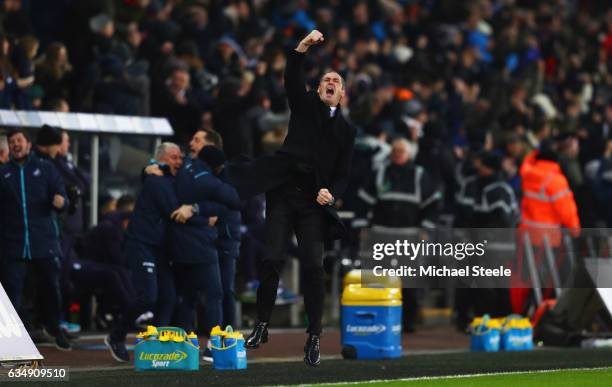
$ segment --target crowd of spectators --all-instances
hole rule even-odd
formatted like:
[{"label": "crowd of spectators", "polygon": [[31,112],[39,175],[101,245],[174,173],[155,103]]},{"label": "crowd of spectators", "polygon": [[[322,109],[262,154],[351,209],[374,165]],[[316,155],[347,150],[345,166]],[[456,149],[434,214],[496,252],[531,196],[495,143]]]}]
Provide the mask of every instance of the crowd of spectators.
[{"label": "crowd of spectators", "polygon": [[0,45],[0,108],[86,111],[117,114],[162,116],[168,118],[175,132],[174,142],[186,145],[197,128],[220,132],[228,160],[252,157],[278,149],[286,132],[289,116],[283,81],[286,53],[314,27],[322,32],[326,42],[306,57],[306,77],[313,87],[325,71],[334,70],[344,77],[347,96],[341,100],[342,110],[361,135],[372,135],[384,142],[401,136],[414,145],[414,161],[425,169],[442,193],[441,213],[453,214],[458,175],[467,174],[469,155],[485,150],[499,155],[504,179],[521,198],[520,167],[526,155],[544,140],[553,140],[559,162],[575,196],[582,226],[612,225],[612,148],[609,141],[612,129],[612,9],[606,1],[570,0],[527,1],[523,0],[332,0],[326,1],[310,0],[84,0],[3,0]]},{"label": "crowd of spectators", "polygon": [[512,0],[451,1],[361,0],[306,1],[124,0],[61,1],[7,0],[3,2],[0,68],[2,73],[1,107],[24,109],[71,109],[77,111],[168,117],[175,131],[176,143],[187,143],[196,128],[216,129],[224,138],[228,157],[254,156],[279,146],[289,117],[282,81],[286,51],[314,27],[323,32],[327,42],[307,59],[307,78],[315,84],[321,72],[331,68],[346,79],[347,97],[342,100],[344,111],[362,134],[372,129],[419,142],[418,161],[450,192],[454,187],[451,166],[467,154],[466,150],[493,148],[504,156],[503,169],[518,190],[516,175],[523,156],[543,138],[554,135],[561,139],[562,164],[573,187],[582,198],[581,214],[586,222],[589,218],[586,164],[603,156],[612,116],[610,104],[610,56],[612,52],[612,13],[603,1],[577,1],[555,0],[539,2]]}]

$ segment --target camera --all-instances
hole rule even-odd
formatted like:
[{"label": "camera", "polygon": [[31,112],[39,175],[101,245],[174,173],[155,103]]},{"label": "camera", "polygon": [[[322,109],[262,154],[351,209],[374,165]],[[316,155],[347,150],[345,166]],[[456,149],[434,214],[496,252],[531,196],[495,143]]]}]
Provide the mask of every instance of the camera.
[{"label": "camera", "polygon": [[78,205],[83,195],[81,190],[78,186],[74,185],[68,185],[66,189],[67,196],[69,200],[68,214],[73,215],[76,211]]}]

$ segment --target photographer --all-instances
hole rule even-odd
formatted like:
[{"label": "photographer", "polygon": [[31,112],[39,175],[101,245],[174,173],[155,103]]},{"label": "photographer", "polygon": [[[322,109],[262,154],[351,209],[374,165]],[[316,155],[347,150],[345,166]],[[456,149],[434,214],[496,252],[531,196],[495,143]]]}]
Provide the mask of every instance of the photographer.
[{"label": "photographer", "polygon": [[[66,212],[62,214],[60,219],[61,229],[61,247],[64,259],[64,264],[62,268],[62,285],[65,295],[66,307],[70,297],[74,297],[74,291],[79,282],[71,272],[76,267],[80,267],[80,273],[88,272],[80,260],[75,251],[75,246],[77,238],[84,232],[85,224],[83,209],[83,198],[86,190],[91,183],[89,178],[84,172],[80,170],[73,164],[71,154],[69,153],[70,145],[70,137],[67,131],[53,128],[54,136],[60,140],[56,156],[51,160],[62,177],[65,185],[65,189],[69,202]],[[93,272],[92,276],[97,275]]]},{"label": "photographer", "polygon": [[70,201],[70,205],[63,220],[63,233],[62,248],[66,255],[67,249],[71,249],[75,238],[84,231],[83,198],[91,182],[89,176],[75,165],[69,152],[70,148],[70,137],[67,131],[61,129],[61,141],[58,154],[53,161],[55,166],[59,171],[65,183],[66,191],[68,197]]},{"label": "photographer", "polygon": [[75,245],[77,237],[84,231],[84,224],[82,200],[85,190],[90,184],[89,178],[72,163],[69,152],[70,138],[66,131],[44,124],[37,134],[36,141],[36,155],[52,163],[61,176],[69,203],[65,212],[58,218],[60,225],[60,242],[63,259],[61,278],[61,284],[65,300],[69,300],[74,288],[73,284],[70,280],[70,272],[79,261],[79,257],[75,254]]}]

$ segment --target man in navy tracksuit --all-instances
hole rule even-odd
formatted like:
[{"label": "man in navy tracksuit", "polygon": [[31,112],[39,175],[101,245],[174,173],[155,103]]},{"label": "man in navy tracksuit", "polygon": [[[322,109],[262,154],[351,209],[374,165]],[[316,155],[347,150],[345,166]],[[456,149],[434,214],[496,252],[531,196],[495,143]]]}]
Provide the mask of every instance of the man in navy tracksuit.
[{"label": "man in navy tracksuit", "polygon": [[45,327],[50,335],[55,337],[56,348],[70,351],[71,347],[59,325],[61,302],[61,294],[59,281],[61,268],[61,252],[58,227],[56,218],[57,212],[65,209],[68,204],[62,178],[51,162],[39,158],[31,153],[31,143],[25,131],[21,130],[13,130],[8,136],[11,160],[0,167],[0,223],[3,266],[1,272],[1,282],[16,309],[20,307],[26,271],[31,271],[36,274],[39,294],[43,298]]},{"label": "man in navy tracksuit", "polygon": [[[240,208],[240,201],[236,192],[230,185],[226,184],[213,175],[208,165],[197,157],[204,146],[210,145],[221,146],[220,136],[215,132],[198,130],[194,134],[189,146],[190,150],[190,157],[178,171],[176,179],[176,190],[181,207],[171,215],[177,223],[172,223],[166,240],[169,245],[166,249],[172,261],[172,268],[175,275],[177,296],[176,316],[177,324],[188,331],[193,330],[193,315],[200,291],[204,291],[208,320],[206,324],[207,335],[213,326],[221,324],[222,302],[223,293],[216,246],[217,232],[214,225],[218,217],[223,215],[229,208]],[[158,165],[151,165],[144,170],[148,174],[160,174]]]},{"label": "man in navy tracksuit", "polygon": [[198,158],[189,161],[177,176],[177,195],[181,204],[199,203],[195,210],[202,220],[188,223],[173,223],[170,229],[170,237],[174,271],[177,279],[177,292],[178,296],[177,317],[180,326],[187,330],[193,330],[193,314],[200,290],[205,293],[207,320],[205,324],[207,335],[213,326],[222,324],[222,301],[223,295],[219,262],[216,246],[217,230],[205,217],[223,217],[228,209],[240,209],[240,200],[237,193],[233,187],[217,178],[205,161]]},{"label": "man in navy tracksuit", "polygon": [[[170,216],[178,207],[174,182],[174,178],[183,161],[179,158],[175,163],[162,165],[163,176],[149,175],[145,176],[142,190],[137,200],[127,231],[124,246],[124,253],[127,258],[128,264],[132,274],[132,280],[136,294],[134,302],[128,307],[121,319],[110,335],[105,338],[105,343],[116,360],[122,362],[129,362],[129,355],[125,347],[125,338],[127,333],[133,325],[136,318],[145,312],[154,309],[158,297],[157,266]],[[181,153],[177,146],[172,144],[176,152]]]},{"label": "man in navy tracksuit", "polygon": [[[228,209],[225,214],[219,217],[216,225],[218,236],[216,243],[220,270],[223,294],[222,309],[222,326],[230,325],[235,326],[235,279],[236,261],[240,254],[241,227],[241,212],[237,209]],[[216,176],[221,176],[224,171],[225,156],[222,150],[214,146],[205,146],[200,152],[200,156],[209,166]]]},{"label": "man in navy tracksuit", "polygon": [[[207,316],[205,332],[208,336],[212,327],[222,323],[223,285],[216,243],[218,233],[214,226],[217,219],[225,216],[229,210],[238,210],[242,204],[234,188],[214,175],[210,167],[204,160],[200,159],[201,151],[206,146],[222,147],[220,136],[215,131],[197,130],[194,134],[190,143],[190,158],[178,172],[176,180],[177,195],[182,209],[187,207],[188,211],[181,213],[177,210],[172,217],[178,223],[171,223],[168,239],[168,248],[176,281],[177,300],[176,313],[177,325],[188,331],[193,330],[193,316],[200,292],[204,292]],[[149,174],[160,173],[153,164],[144,171]],[[205,359],[209,360],[206,352]]]}]

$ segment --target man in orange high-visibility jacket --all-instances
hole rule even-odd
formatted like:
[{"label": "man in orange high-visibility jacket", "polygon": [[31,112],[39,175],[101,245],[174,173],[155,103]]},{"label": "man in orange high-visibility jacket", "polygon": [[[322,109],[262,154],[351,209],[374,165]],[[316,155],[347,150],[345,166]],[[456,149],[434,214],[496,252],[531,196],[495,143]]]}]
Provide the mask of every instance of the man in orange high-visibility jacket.
[{"label": "man in orange high-visibility jacket", "polygon": [[[536,262],[541,262],[544,252],[544,236],[548,237],[550,247],[557,253],[562,240],[561,226],[567,228],[571,236],[576,237],[580,234],[580,222],[574,197],[557,161],[557,155],[550,142],[546,141],[540,145],[540,150],[536,150],[526,157],[520,170],[522,181],[521,222],[519,227],[521,239],[519,245],[523,244],[523,233],[527,231],[534,249]],[[513,312],[521,314],[525,312],[526,304],[530,291],[530,284],[523,283],[519,276],[512,280],[517,280],[511,290],[511,300]],[[521,257],[524,250],[520,248],[517,274],[523,271],[523,263]]]},{"label": "man in orange high-visibility jacket", "polygon": [[563,174],[557,160],[556,153],[549,144],[545,143],[538,151],[526,158],[525,163],[529,164],[521,167],[522,186],[521,219],[520,229],[528,231],[533,246],[543,246],[544,235],[548,236],[551,248],[558,247],[561,243],[561,227],[567,228],[572,236],[577,237],[580,233],[580,222],[573,194],[569,187],[567,179]]}]

